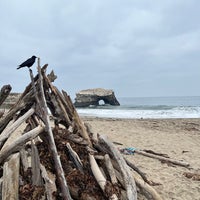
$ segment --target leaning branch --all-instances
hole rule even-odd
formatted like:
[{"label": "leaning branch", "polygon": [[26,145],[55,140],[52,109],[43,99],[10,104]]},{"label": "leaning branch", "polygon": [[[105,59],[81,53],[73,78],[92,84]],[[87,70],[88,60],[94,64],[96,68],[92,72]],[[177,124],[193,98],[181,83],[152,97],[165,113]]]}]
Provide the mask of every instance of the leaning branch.
[{"label": "leaning branch", "polygon": [[39,126],[26,133],[20,137],[11,144],[2,150],[0,152],[0,164],[10,155],[14,152],[18,151],[22,148],[24,144],[30,140],[35,138],[37,136],[42,132],[44,131],[44,127],[43,126]]},{"label": "leaning branch", "polygon": [[70,195],[67,183],[65,177],[63,169],[61,163],[60,158],[58,154],[54,139],[52,131],[50,124],[50,118],[49,120],[47,105],[44,93],[42,77],[41,69],[39,63],[39,58],[38,60],[38,65],[39,79],[39,83],[41,98],[41,102],[44,113],[44,115],[45,119],[44,119],[46,127],[47,133],[48,133],[49,141],[50,148],[52,152],[53,158],[55,164],[56,174],[57,172],[57,177],[59,181],[62,193],[63,200],[64,199],[68,200],[72,200],[72,199]]}]

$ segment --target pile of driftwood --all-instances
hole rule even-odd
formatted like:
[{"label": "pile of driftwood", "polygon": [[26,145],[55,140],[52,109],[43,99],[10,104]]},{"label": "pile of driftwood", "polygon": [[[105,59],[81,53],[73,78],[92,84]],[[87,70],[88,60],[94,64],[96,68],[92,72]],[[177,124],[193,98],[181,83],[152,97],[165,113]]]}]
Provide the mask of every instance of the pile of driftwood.
[{"label": "pile of driftwood", "polygon": [[[49,199],[64,199],[69,200],[73,199],[92,200],[96,199],[100,200],[107,199],[113,200],[122,199],[134,200],[138,199],[138,195],[144,194],[148,199],[162,199],[150,185],[150,182],[139,169],[125,159],[123,156],[108,139],[106,136],[93,133],[89,127],[82,122],[68,94],[64,91],[60,92],[52,83],[56,77],[53,72],[46,76],[47,63],[41,69],[39,58],[38,60],[38,74],[34,77],[32,72],[29,68],[31,81],[17,102],[0,120],[0,199]],[[20,131],[24,125],[25,127],[24,132]]]}]

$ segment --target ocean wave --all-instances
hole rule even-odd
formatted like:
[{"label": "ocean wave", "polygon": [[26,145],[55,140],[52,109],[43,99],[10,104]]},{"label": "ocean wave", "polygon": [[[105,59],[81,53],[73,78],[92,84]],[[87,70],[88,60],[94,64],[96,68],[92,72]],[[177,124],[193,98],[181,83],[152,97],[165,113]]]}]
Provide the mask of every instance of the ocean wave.
[{"label": "ocean wave", "polygon": [[113,118],[199,118],[200,116],[200,107],[192,106],[165,106],[161,105],[159,106],[142,106],[122,107],[121,106],[112,108],[109,105],[106,109],[106,107],[88,108],[81,108],[77,109],[78,113],[82,116],[92,116],[96,117]]}]

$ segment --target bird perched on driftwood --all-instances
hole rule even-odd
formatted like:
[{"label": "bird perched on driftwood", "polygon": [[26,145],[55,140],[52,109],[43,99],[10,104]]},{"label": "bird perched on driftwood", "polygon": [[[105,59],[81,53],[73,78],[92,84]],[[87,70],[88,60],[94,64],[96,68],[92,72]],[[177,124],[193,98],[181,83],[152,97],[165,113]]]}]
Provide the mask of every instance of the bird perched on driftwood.
[{"label": "bird perched on driftwood", "polygon": [[36,56],[32,56],[32,57],[26,60],[26,61],[19,65],[20,66],[16,69],[19,69],[23,67],[28,67],[29,68],[35,63],[35,59],[38,58]]}]

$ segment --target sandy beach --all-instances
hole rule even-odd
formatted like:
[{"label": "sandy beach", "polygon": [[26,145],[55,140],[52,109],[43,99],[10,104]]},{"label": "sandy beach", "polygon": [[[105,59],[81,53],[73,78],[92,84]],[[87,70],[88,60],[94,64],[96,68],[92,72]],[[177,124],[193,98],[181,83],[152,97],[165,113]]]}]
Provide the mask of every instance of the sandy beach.
[{"label": "sandy beach", "polygon": [[115,145],[119,148],[132,147],[143,150],[143,149],[152,150],[158,153],[166,154],[171,158],[180,161],[188,162],[190,165],[189,169],[184,167],[166,164],[167,163],[161,163],[159,160],[147,157],[136,153],[133,155],[124,155],[132,162],[134,162],[137,167],[143,171],[150,180],[160,184],[154,187],[164,200],[200,200],[200,181],[194,178],[188,178],[183,174],[188,172],[200,174],[200,119],[110,119],[100,118],[82,117],[83,121],[89,123],[94,131],[100,134],[106,134],[111,141],[121,143],[124,145]]}]

